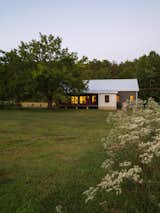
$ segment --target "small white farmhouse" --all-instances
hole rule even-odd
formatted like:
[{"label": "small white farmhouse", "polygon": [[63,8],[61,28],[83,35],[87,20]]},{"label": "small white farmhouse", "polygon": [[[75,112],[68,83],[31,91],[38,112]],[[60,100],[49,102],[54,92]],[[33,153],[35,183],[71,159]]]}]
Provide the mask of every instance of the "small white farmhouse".
[{"label": "small white farmhouse", "polygon": [[82,93],[78,95],[70,95],[68,108],[69,107],[82,108],[89,108],[108,109],[116,109],[123,105],[126,101],[126,100],[130,100],[130,102],[138,101],[137,100],[139,88],[137,79],[97,79],[95,80],[89,80],[88,83],[88,89]]}]

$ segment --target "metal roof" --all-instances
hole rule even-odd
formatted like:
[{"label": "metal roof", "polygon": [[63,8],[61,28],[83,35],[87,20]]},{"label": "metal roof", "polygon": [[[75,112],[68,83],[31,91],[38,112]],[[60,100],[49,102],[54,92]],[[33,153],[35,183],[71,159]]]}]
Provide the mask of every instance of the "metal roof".
[{"label": "metal roof", "polygon": [[84,91],[85,93],[90,94],[101,94],[106,93],[113,94],[117,94],[118,92],[119,91],[107,90],[91,90],[87,89],[89,90]]},{"label": "metal roof", "polygon": [[137,79],[96,79],[94,80],[89,80],[88,83],[88,90],[85,92],[90,93],[116,93],[120,91],[139,91],[139,88]]}]

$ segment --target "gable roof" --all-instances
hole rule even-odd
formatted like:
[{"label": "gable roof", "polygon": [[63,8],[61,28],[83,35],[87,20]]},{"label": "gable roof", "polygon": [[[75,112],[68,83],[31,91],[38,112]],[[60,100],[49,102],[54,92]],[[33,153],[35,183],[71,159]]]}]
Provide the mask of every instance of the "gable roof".
[{"label": "gable roof", "polygon": [[88,83],[88,90],[85,92],[90,93],[104,93],[102,92],[111,93],[116,93],[120,91],[139,91],[139,88],[137,79],[97,79],[93,80],[89,80]]}]

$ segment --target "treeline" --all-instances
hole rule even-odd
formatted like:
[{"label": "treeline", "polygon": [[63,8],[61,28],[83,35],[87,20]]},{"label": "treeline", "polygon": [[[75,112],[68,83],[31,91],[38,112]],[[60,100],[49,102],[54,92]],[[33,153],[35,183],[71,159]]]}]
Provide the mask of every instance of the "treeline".
[{"label": "treeline", "polygon": [[140,86],[140,97],[144,99],[151,97],[155,98],[156,101],[160,101],[160,55],[153,51],[148,54],[150,55],[145,55],[133,61],[128,61],[119,64],[105,60],[99,60],[95,59],[90,61],[85,57],[79,59],[76,53],[71,52],[67,49],[62,48],[62,39],[51,35],[47,36],[40,33],[40,36],[38,40],[33,40],[29,42],[21,42],[17,48],[7,52],[0,50],[0,100],[12,102],[18,105],[23,101],[48,101],[48,108],[52,108],[53,102],[58,105],[61,101],[65,101],[68,93],[77,93],[86,88],[86,86],[83,80],[85,79],[124,78],[138,78]]},{"label": "treeline", "polygon": [[109,78],[107,79],[116,78],[137,78],[139,82],[140,88],[139,97],[145,100],[149,98],[149,97],[153,97],[156,101],[160,102],[160,55],[153,51],[151,51],[148,55],[144,55],[141,57],[132,61],[127,61],[119,64],[105,60],[100,61],[95,59],[91,61],[88,61],[85,68],[85,73],[88,78],[94,79],[99,78],[97,79]]}]

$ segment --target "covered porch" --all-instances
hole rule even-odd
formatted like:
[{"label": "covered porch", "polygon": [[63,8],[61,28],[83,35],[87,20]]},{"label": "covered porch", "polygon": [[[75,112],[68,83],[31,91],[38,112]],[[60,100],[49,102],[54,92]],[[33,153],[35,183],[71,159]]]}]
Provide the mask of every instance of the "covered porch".
[{"label": "covered porch", "polygon": [[78,109],[83,108],[89,109],[90,108],[98,108],[98,94],[80,94],[78,95],[70,95],[68,96],[68,100],[64,103],[61,104],[61,107],[68,108],[74,108]]}]

